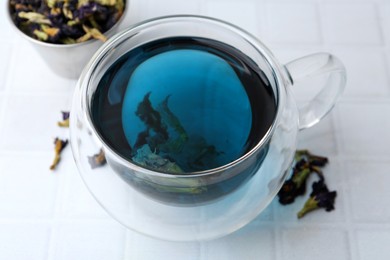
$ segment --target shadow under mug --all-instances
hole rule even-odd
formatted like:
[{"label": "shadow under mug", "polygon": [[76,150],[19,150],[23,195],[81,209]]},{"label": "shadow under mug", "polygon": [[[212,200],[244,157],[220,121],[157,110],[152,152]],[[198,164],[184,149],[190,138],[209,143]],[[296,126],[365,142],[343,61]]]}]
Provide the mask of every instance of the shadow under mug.
[{"label": "shadow under mug", "polygon": [[[137,191],[153,200],[176,206],[195,206],[214,201],[227,195],[240,188],[257,173],[272,146],[276,146],[286,159],[283,167],[287,169],[292,162],[296,146],[298,131],[316,124],[329,112],[342,92],[346,82],[346,74],[345,69],[341,62],[331,54],[321,53],[310,55],[291,62],[285,65],[281,65],[267,48],[252,35],[235,26],[225,22],[211,18],[196,16],[171,16],[146,21],[125,30],[114,36],[98,50],[83,72],[79,80],[75,95],[71,116],[71,132],[73,153],[78,154],[78,143],[82,140],[77,137],[77,128],[82,124],[86,126],[92,136],[103,148],[109,165],[120,177]],[[247,56],[262,72],[267,79],[274,95],[276,104],[276,113],[272,123],[266,132],[253,147],[242,156],[231,162],[216,168],[192,173],[176,174],[162,172],[141,166],[124,157],[111,146],[107,142],[94,124],[91,114],[91,103],[100,81],[109,68],[119,59],[136,47],[158,40],[176,37],[196,37],[221,42],[230,46]],[[310,102],[298,108],[292,94],[292,88],[302,82],[309,83],[315,79],[317,93]],[[276,184],[270,186],[272,190],[271,194],[276,194],[286,175],[286,171],[281,171]]]}]

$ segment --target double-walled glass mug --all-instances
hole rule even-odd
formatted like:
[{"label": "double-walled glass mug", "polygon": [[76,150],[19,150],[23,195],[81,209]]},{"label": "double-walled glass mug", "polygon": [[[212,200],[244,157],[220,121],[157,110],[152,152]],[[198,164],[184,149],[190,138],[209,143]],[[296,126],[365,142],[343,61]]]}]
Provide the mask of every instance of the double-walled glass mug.
[{"label": "double-walled glass mug", "polygon": [[[285,65],[280,64],[273,55],[258,39],[234,25],[215,19],[197,16],[169,16],[142,22],[114,36],[97,51],[82,73],[76,89],[70,118],[71,143],[75,161],[87,188],[108,213],[128,228],[156,238],[177,241],[186,241],[212,239],[226,235],[244,226],[257,216],[276,195],[290,170],[296,148],[298,132],[319,122],[331,109],[342,92],[346,82],[346,71],[341,62],[331,54],[321,53],[310,55],[293,61]],[[137,68],[132,70],[121,69],[117,81],[121,82],[122,92],[112,93],[112,99],[117,94],[123,106],[133,107],[128,116],[138,114],[141,106],[152,103],[159,90],[140,87],[134,82],[158,82],[164,85],[166,81],[173,85],[173,78],[185,83],[181,88],[168,87],[170,105],[180,104],[176,114],[181,116],[183,126],[190,126],[188,132],[201,123],[206,137],[215,128],[226,130],[221,134],[230,147],[244,140],[236,137],[244,134],[242,130],[249,112],[249,130],[243,135],[251,135],[252,142],[245,151],[226,162],[210,168],[191,171],[170,172],[139,163],[124,155],[102,130],[94,118],[96,106],[93,100],[103,83],[107,82],[105,74],[124,58]],[[223,51],[206,51],[174,52],[175,56],[162,54],[149,57],[138,64],[137,55],[125,55],[155,42],[164,43],[169,39],[197,39],[197,42],[210,43],[223,47],[229,57],[226,64],[214,55],[224,56]],[[260,102],[256,89],[264,86],[249,84],[254,91],[246,92],[251,107],[244,107],[241,102],[235,102],[239,95],[234,94],[236,74],[245,73],[249,67],[263,82],[272,95],[273,109],[264,109],[260,115],[254,109]],[[313,88],[318,89],[317,93],[310,101],[298,107],[291,92],[300,82],[313,84]],[[195,111],[204,103],[209,101],[218,117],[185,118],[187,111]],[[113,139],[131,143],[131,137],[125,134],[138,124],[125,121],[126,109],[116,110],[121,116],[125,139]],[[108,165],[92,169],[88,160],[102,148]],[[176,69],[170,74],[153,71],[146,76],[141,73],[152,68],[163,68],[171,64]],[[270,117],[265,129],[258,131],[256,117]],[[245,57],[245,65],[231,57]],[[205,61],[220,64],[220,67],[204,65]],[[237,70],[229,70],[225,64],[236,66]],[[209,88],[215,89],[216,93],[211,99]],[[137,102],[127,102],[128,95],[132,101],[139,97]],[[226,123],[233,119],[232,127]],[[175,46],[175,42],[170,42],[169,46]],[[223,125],[213,124],[216,120]],[[219,154],[225,155],[223,148]],[[183,61],[177,67],[177,61]],[[201,67],[196,67],[200,61]]]}]

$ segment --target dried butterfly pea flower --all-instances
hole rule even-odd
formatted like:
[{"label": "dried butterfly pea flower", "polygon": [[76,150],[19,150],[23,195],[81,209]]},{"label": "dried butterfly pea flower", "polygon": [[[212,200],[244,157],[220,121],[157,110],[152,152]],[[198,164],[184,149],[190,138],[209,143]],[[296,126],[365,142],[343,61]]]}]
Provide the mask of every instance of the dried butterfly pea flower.
[{"label": "dried butterfly pea flower", "polygon": [[32,11],[32,8],[29,8],[31,7],[23,4],[15,4],[15,10],[18,12],[27,12]]},{"label": "dried butterfly pea flower", "polygon": [[73,18],[73,14],[70,8],[69,3],[65,2],[62,8],[62,12],[66,18],[70,19],[71,21]]},{"label": "dried butterfly pea flower", "polygon": [[53,162],[50,167],[51,170],[54,170],[57,166],[60,161],[61,157],[61,153],[66,146],[67,146],[68,142],[68,140],[62,140],[58,138],[55,138],[54,145],[55,143],[55,156]]},{"label": "dried butterfly pea flower", "polygon": [[315,173],[322,179],[324,178],[322,172],[320,168],[324,166],[328,163],[328,158],[320,156],[311,154],[308,150],[298,150],[295,154],[295,164],[293,168],[293,172],[291,177],[284,183],[281,189],[278,194],[279,202],[283,205],[285,205],[293,203],[296,197],[303,195],[306,191],[306,182],[311,173]]},{"label": "dried butterfly pea flower", "polygon": [[99,4],[113,6],[115,5],[117,1],[115,0],[96,0],[96,2],[101,3]]},{"label": "dried butterfly pea flower", "polygon": [[106,160],[105,155],[103,149],[100,149],[99,153],[95,154],[96,155],[90,156],[88,157],[88,161],[92,169],[93,169],[104,166],[106,164]]},{"label": "dried butterfly pea flower", "polygon": [[[89,2],[79,7],[74,13],[75,19],[83,20],[84,19],[90,17],[96,12],[98,11],[98,9],[99,6],[94,2]],[[99,11],[102,11],[103,9],[100,9]],[[105,8],[104,11],[106,11],[106,9]]]},{"label": "dried butterfly pea flower", "polygon": [[328,159],[325,157],[311,154],[308,150],[297,150],[295,156],[295,163],[292,176],[283,185],[278,195],[280,203],[284,205],[292,203],[295,199],[296,196],[303,195],[305,192],[306,180],[311,173],[316,173],[320,180],[312,184],[312,191],[309,198],[304,205],[304,206],[298,213],[298,218],[302,218],[307,213],[316,209],[323,208],[327,211],[333,210],[334,208],[335,199],[337,195],[336,191],[329,192],[329,191],[325,183],[325,178],[320,167],[324,167],[328,163]]},{"label": "dried butterfly pea flower", "polygon": [[45,24],[51,25],[51,21],[44,16],[44,15],[34,12],[19,12],[18,15],[18,17],[26,19],[30,22],[32,23]]},{"label": "dried butterfly pea flower", "polygon": [[323,167],[324,166],[328,163],[328,159],[325,157],[312,154],[307,150],[298,150],[296,153],[295,157],[297,161],[297,158],[304,158],[308,161],[310,165],[315,166]]},{"label": "dried butterfly pea flower", "polygon": [[84,25],[83,24],[83,28],[86,33],[86,34],[81,37],[75,41],[79,42],[83,42],[88,40],[91,38],[99,39],[100,40],[104,42],[107,40],[106,36],[103,35],[98,29],[94,28],[90,28]]},{"label": "dried butterfly pea flower", "polygon": [[58,0],[57,0],[47,0],[47,3],[48,7],[53,8],[55,8],[58,1],[59,2]]},{"label": "dried butterfly pea flower", "polygon": [[294,168],[293,170],[293,174],[290,179],[287,180],[283,185],[281,189],[278,194],[279,200],[279,202],[283,205],[285,205],[293,203],[296,197],[302,195],[306,192],[306,181],[309,176],[311,172],[310,168],[298,169],[300,168]]},{"label": "dried butterfly pea flower", "polygon": [[43,41],[47,41],[49,37],[46,33],[39,30],[34,30],[33,32],[34,36],[35,34],[37,38]]},{"label": "dried butterfly pea flower", "polygon": [[[123,13],[125,4],[123,0],[48,0],[44,1],[36,0],[10,0],[10,9],[15,25],[28,35],[39,40],[52,43],[69,44],[86,41],[92,38],[104,41],[107,40],[103,33],[109,30],[119,19]],[[32,27],[31,24],[36,24],[41,26],[41,28]]]},{"label": "dried butterfly pea flower", "polygon": [[73,44],[77,42],[73,39],[69,37],[64,38],[60,39],[60,42],[64,44]]},{"label": "dried butterfly pea flower", "polygon": [[62,113],[62,121],[59,121],[57,124],[58,126],[63,127],[69,127],[69,120],[70,112],[64,111],[60,112]]},{"label": "dried butterfly pea flower", "polygon": [[56,37],[59,33],[60,32],[59,28],[52,27],[46,26],[41,26],[41,27],[43,31],[44,32],[50,37]]},{"label": "dried butterfly pea flower", "polygon": [[307,213],[317,209],[324,208],[327,212],[334,210],[334,206],[336,195],[337,197],[337,192],[335,191],[329,191],[323,179],[313,183],[312,188],[313,190],[309,198],[305,203],[303,208],[297,214],[298,218],[302,218]]}]

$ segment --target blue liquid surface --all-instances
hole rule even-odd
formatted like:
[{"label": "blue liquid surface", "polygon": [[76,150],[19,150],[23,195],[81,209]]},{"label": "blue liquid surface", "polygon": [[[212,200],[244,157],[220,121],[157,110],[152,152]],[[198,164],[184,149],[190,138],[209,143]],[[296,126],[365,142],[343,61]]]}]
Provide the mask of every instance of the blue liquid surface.
[{"label": "blue liquid surface", "polygon": [[255,146],[272,124],[276,110],[275,100],[269,86],[262,73],[251,60],[236,50],[222,43],[199,38],[172,38],[158,41],[133,49],[112,65],[102,79],[94,95],[92,103],[92,117],[95,125],[105,141],[123,157],[144,167],[163,172],[186,173],[201,171],[218,167],[234,161]]}]

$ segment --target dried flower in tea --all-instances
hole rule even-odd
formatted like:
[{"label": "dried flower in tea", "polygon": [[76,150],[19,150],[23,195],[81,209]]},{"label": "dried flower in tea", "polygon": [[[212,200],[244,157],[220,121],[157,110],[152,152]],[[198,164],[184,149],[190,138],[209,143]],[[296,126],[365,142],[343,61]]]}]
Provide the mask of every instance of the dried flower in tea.
[{"label": "dried flower in tea", "polygon": [[154,152],[152,152],[148,144],[144,144],[141,148],[137,149],[136,155],[132,158],[133,161],[143,166],[147,166],[156,169],[172,173],[183,173],[183,170],[175,163],[167,159],[162,157]]},{"label": "dried flower in tea", "polygon": [[102,34],[107,31],[119,20],[123,13],[125,5],[124,0],[48,0],[44,1],[36,0],[10,0],[10,12],[13,20],[16,26],[29,36],[42,41],[59,44],[71,44],[86,41],[92,38],[98,39],[102,41],[106,41],[106,37]]},{"label": "dried flower in tea", "polygon": [[61,157],[61,153],[66,146],[67,146],[68,142],[68,140],[62,140],[58,138],[55,138],[54,145],[55,143],[55,157],[51,166],[50,167],[51,170],[53,170],[56,168],[60,161]]},{"label": "dried flower in tea", "polygon": [[168,95],[159,103],[154,107],[151,101],[150,97],[152,93],[148,92],[137,106],[135,113],[138,118],[144,123],[146,129],[139,132],[133,133],[129,131],[130,134],[137,138],[132,150],[131,160],[141,165],[166,172],[175,173],[180,173],[201,170],[205,168],[205,165],[210,165],[215,162],[215,158],[223,153],[216,149],[214,145],[210,145],[202,136],[193,133],[189,135],[177,116],[172,111],[169,106],[170,95]]},{"label": "dried flower in tea", "polygon": [[335,191],[329,191],[323,179],[313,183],[312,188],[313,190],[309,198],[304,205],[304,206],[297,214],[298,218],[302,218],[303,216],[309,212],[317,209],[324,208],[327,212],[334,210],[334,206],[336,195],[337,197],[337,192]]},{"label": "dried flower in tea", "polygon": [[104,166],[106,164],[106,160],[105,155],[103,149],[100,149],[99,153],[93,155],[88,157],[88,161],[92,169],[93,169]]},{"label": "dried flower in tea", "polygon": [[57,122],[57,125],[61,127],[69,127],[69,120],[70,112],[64,111],[60,112],[62,113],[62,121]]}]

